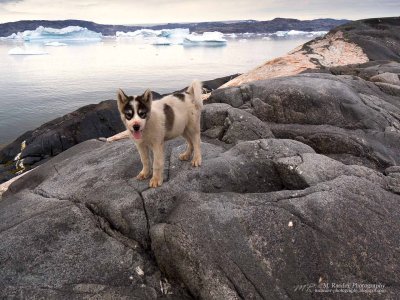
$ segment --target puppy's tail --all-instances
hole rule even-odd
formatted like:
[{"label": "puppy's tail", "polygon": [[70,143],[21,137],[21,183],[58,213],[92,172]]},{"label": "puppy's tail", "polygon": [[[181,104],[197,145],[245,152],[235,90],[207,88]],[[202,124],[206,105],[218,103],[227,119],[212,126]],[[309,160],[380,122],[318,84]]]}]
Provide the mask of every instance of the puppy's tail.
[{"label": "puppy's tail", "polygon": [[201,110],[203,106],[202,95],[202,83],[198,80],[194,80],[187,90],[187,93],[191,95],[195,105],[199,110]]}]

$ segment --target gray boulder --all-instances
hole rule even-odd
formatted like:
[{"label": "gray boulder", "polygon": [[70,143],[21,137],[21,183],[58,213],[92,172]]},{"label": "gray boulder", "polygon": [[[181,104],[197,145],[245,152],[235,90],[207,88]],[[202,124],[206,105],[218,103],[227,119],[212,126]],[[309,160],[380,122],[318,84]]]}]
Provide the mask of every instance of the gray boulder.
[{"label": "gray boulder", "polygon": [[[76,145],[40,166],[13,183],[0,201],[0,228],[2,243],[0,250],[0,297],[29,298],[70,298],[183,299],[188,298],[217,299],[303,299],[321,296],[314,291],[323,282],[381,283],[386,285],[384,294],[388,299],[399,293],[399,257],[395,246],[399,244],[400,196],[392,192],[400,189],[400,181],[393,180],[398,172],[397,166],[387,169],[385,175],[370,168],[344,164],[315,152],[312,148],[298,141],[281,139],[262,139],[238,142],[228,150],[218,144],[202,143],[203,165],[196,169],[176,158],[184,146],[184,140],[169,141],[166,148],[165,183],[158,189],[148,189],[148,181],[138,181],[133,178],[141,169],[139,156],[130,140],[108,143],[92,140]],[[312,288],[311,293],[298,288],[305,284]],[[362,295],[367,299],[375,299],[376,293]]]},{"label": "gray boulder", "polygon": [[141,192],[148,188],[148,183],[135,181],[134,176],[141,170],[140,160],[131,140],[109,145],[94,139],[80,144],[62,153],[55,158],[36,168],[11,185],[0,202],[0,228],[2,243],[0,258],[2,267],[0,271],[0,297],[32,298],[77,298],[86,297],[144,299],[153,299],[166,297],[171,293],[183,298],[187,297],[187,292],[177,284],[170,284],[158,269],[149,250],[150,244],[146,214]]},{"label": "gray boulder", "polygon": [[117,108],[116,100],[107,100],[95,105],[93,104],[85,106],[73,112],[46,123],[34,130],[26,133],[19,137],[13,142],[0,150],[0,165],[12,165],[13,169],[2,172],[0,170],[0,176],[12,177],[18,172],[24,172],[54,156],[81,142],[98,137],[103,136],[108,137],[123,131],[124,127],[121,121]]},{"label": "gray boulder", "polygon": [[370,80],[374,82],[379,82],[397,85],[400,85],[400,82],[399,75],[394,73],[385,72],[371,77]]},{"label": "gray boulder", "polygon": [[[383,283],[386,287],[382,295],[376,292],[365,294],[355,293],[352,299],[374,299],[381,298],[394,299],[399,292],[397,285],[399,281],[399,256],[395,249],[399,241],[398,233],[399,198],[366,180],[351,176],[341,176],[331,181],[321,183],[301,191],[282,191],[264,194],[214,193],[199,193],[189,192],[178,197],[174,210],[164,222],[151,227],[152,246],[161,269],[171,277],[181,279],[195,296],[204,299],[320,299],[327,295],[332,299],[344,299],[345,295],[315,293],[316,288],[332,282],[359,283]],[[309,290],[298,289],[305,284]]]},{"label": "gray boulder", "polygon": [[211,104],[204,107],[202,114],[202,131],[205,136],[211,138],[218,139],[228,144],[234,144],[239,141],[252,140],[263,138],[269,138],[274,136],[268,126],[250,113],[244,110],[233,108],[226,104]]},{"label": "gray boulder", "polygon": [[398,42],[399,41],[400,21],[400,17],[391,17],[387,18],[376,18],[353,21],[337,27],[330,32],[334,33],[338,31],[342,31],[346,40],[355,44],[362,48],[363,52],[367,55],[369,59],[374,61],[381,60],[390,60],[400,62],[400,46]]},{"label": "gray boulder", "polygon": [[[224,103],[236,107],[240,103],[250,113],[266,124],[271,130],[275,137],[295,139],[309,145],[318,152],[330,156],[347,164],[359,164],[377,169],[381,171],[390,166],[400,164],[400,158],[398,148],[400,141],[400,99],[395,93],[376,85],[390,84],[384,83],[371,83],[360,78],[348,75],[336,75],[316,73],[300,75],[253,82],[240,87],[226,88],[212,93],[208,103]],[[395,85],[390,85],[392,89]]]}]

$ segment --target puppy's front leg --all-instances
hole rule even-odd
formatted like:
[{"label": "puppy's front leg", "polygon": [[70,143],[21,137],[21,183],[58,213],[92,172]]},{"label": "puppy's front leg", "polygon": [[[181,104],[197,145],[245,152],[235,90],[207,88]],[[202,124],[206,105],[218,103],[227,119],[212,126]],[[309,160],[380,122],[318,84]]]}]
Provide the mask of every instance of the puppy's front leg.
[{"label": "puppy's front leg", "polygon": [[154,157],[153,166],[153,177],[151,178],[149,186],[152,187],[158,187],[162,185],[163,181],[164,161],[164,143],[159,143],[161,144],[155,144],[153,147],[153,153]]},{"label": "puppy's front leg", "polygon": [[195,133],[193,137],[194,155],[193,154],[192,166],[197,167],[199,167],[200,166],[202,162],[201,147],[200,128],[198,128]]},{"label": "puppy's front leg", "polygon": [[143,167],[141,171],[136,177],[136,179],[141,180],[143,180],[149,177],[150,173],[150,167],[149,150],[148,146],[141,143],[139,144],[138,142],[137,146],[140,156]]}]

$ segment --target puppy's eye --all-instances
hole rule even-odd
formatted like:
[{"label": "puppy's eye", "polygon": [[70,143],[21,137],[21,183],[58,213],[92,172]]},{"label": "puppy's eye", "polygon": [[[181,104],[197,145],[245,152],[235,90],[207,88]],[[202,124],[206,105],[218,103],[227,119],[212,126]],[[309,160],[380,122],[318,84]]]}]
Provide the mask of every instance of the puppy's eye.
[{"label": "puppy's eye", "polygon": [[145,119],[147,114],[145,113],[147,112],[140,111],[138,114],[140,118]]},{"label": "puppy's eye", "polygon": [[125,110],[125,112],[124,110],[125,118],[128,120],[132,119],[133,115],[133,111],[128,109],[129,110]]}]

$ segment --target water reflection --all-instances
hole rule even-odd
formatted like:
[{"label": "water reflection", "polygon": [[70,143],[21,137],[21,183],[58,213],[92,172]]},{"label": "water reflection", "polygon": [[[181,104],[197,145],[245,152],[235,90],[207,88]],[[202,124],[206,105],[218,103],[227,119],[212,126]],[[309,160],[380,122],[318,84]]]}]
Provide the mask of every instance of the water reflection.
[{"label": "water reflection", "polygon": [[101,42],[89,43],[79,43],[67,42],[68,46],[54,47],[30,43],[27,47],[42,47],[49,55],[8,55],[8,51],[14,47],[28,45],[17,41],[0,41],[0,144],[9,142],[25,131],[33,129],[50,120],[90,103],[97,103],[103,100],[115,98],[116,89],[121,87],[131,94],[139,94],[148,87],[160,93],[167,93],[183,87],[194,79],[207,80],[232,74],[244,72],[270,59],[281,55],[304,43],[307,39],[276,40],[248,39],[244,43],[231,38],[225,46],[190,46],[174,45],[164,46],[139,43],[128,39],[104,38]]}]

